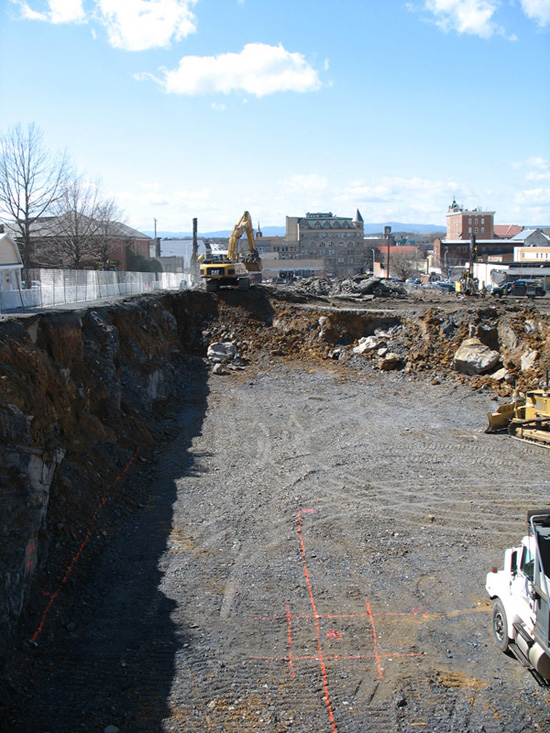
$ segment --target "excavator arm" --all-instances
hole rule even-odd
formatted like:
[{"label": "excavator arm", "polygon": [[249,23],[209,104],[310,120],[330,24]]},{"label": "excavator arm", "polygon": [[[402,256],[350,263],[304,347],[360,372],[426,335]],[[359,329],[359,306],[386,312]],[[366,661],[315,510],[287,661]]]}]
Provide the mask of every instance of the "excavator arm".
[{"label": "excavator arm", "polygon": [[229,238],[228,254],[227,255],[229,260],[238,261],[238,247],[240,239],[244,232],[246,232],[249,245],[250,251],[254,253],[255,249],[253,231],[253,227],[250,215],[248,211],[245,211],[235,226]]},{"label": "excavator arm", "polygon": [[260,257],[255,245],[252,221],[249,212],[245,211],[240,219],[235,226],[229,238],[228,252],[227,256],[229,260],[236,262],[240,260],[238,249],[239,242],[242,235],[246,232],[249,248],[250,251],[241,259],[249,272],[260,273],[262,266]]}]

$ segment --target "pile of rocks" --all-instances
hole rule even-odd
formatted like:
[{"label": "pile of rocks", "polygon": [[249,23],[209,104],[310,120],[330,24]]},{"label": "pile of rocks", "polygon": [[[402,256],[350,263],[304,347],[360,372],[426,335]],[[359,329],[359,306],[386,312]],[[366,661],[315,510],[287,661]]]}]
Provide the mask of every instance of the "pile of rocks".
[{"label": "pile of rocks", "polygon": [[244,370],[246,363],[240,356],[234,343],[230,342],[216,342],[209,345],[207,351],[207,358],[213,366],[211,371],[215,374],[222,374],[227,373],[225,369],[236,371],[240,371]]},{"label": "pile of rocks", "polygon": [[332,281],[326,278],[309,278],[298,281],[293,287],[302,294],[332,297],[360,298],[387,297],[397,297],[402,298],[407,297],[407,292],[402,284],[373,277],[368,278],[358,277]]}]

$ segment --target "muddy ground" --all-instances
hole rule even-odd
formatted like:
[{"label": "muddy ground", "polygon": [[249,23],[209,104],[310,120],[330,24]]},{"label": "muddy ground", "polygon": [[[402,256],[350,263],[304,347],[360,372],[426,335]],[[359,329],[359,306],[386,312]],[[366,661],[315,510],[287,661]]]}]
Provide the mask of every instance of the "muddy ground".
[{"label": "muddy ground", "polygon": [[[549,504],[548,451],[499,435],[485,435],[485,413],[494,408],[491,392],[458,381],[439,383],[404,371],[388,373],[331,362],[295,361],[272,352],[257,354],[244,370],[214,376],[201,359],[189,360],[184,403],[169,427],[170,439],[161,449],[143,451],[124,475],[136,502],[123,508],[107,505],[101,512],[101,539],[82,552],[76,577],[61,588],[58,607],[32,642],[24,642],[11,661],[4,730],[25,733],[67,732],[246,731],[321,733],[375,731],[549,731],[548,694],[516,661],[498,651],[490,633],[490,605],[484,589],[486,571],[502,562],[503,550],[522,537],[527,507]],[[29,632],[39,627],[40,615],[29,621]]]}]

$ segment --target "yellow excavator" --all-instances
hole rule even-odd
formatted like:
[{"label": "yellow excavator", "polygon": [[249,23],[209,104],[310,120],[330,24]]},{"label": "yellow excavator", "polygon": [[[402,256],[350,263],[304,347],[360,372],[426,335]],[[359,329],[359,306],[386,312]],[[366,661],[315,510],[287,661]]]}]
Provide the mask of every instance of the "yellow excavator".
[{"label": "yellow excavator", "polygon": [[493,413],[488,413],[489,424],[485,432],[492,433],[507,431],[512,437],[529,442],[550,447],[550,390],[547,379],[546,388],[529,390],[523,395],[514,389],[513,402],[502,405]]},{"label": "yellow excavator", "polygon": [[[208,251],[206,256],[200,255],[200,276],[205,282],[207,291],[216,291],[221,286],[237,287],[242,290],[249,290],[251,282],[261,282],[262,276],[262,262],[255,245],[252,222],[249,212],[246,210],[235,226],[229,238],[229,245],[226,253]],[[244,233],[246,234],[250,251],[243,255],[239,251],[239,241]]]}]

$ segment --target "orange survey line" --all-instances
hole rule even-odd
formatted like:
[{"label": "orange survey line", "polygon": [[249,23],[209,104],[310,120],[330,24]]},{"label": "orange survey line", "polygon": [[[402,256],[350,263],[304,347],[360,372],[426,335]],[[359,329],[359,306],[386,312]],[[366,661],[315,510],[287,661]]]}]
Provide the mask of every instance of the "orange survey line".
[{"label": "orange survey line", "polygon": [[371,610],[370,605],[367,599],[365,599],[367,610],[371,623],[373,635],[373,641],[374,645],[375,655],[377,662],[378,670],[380,679],[383,679],[383,673],[381,665],[380,656],[378,650],[376,631],[374,620]]},{"label": "orange survey line", "polygon": [[[419,617],[424,619],[428,619],[436,617],[442,617],[444,614],[431,614],[421,606],[420,608],[414,608],[409,611],[398,612],[396,611],[379,611],[368,613],[333,614],[329,613],[325,615],[318,614],[317,619],[348,619],[369,617]],[[248,617],[254,620],[272,620],[277,621],[284,617],[280,615],[253,615]],[[313,618],[312,614],[291,614],[290,619],[309,619]],[[455,614],[470,613],[477,610],[487,611],[487,607],[482,609],[474,609],[458,610],[451,613]],[[445,614],[447,617],[451,614]]]},{"label": "orange survey line", "polygon": [[301,509],[298,513],[298,533],[301,545],[304,570],[305,577],[308,590],[314,618],[316,633],[318,652],[318,657],[321,668],[325,695],[325,699],[332,727],[333,733],[337,733],[332,707],[329,695],[326,669],[321,646],[321,642],[319,622],[311,585],[309,577],[305,549],[305,545],[303,539],[301,525]]},{"label": "orange survey line", "polygon": [[288,631],[288,639],[289,653],[288,657],[289,665],[291,673],[291,678],[294,679],[294,671],[292,653],[292,647],[291,624],[291,619],[289,602],[287,599],[286,604],[287,617]]},{"label": "orange survey line", "polygon": [[[324,657],[325,661],[343,661],[363,659],[371,659],[384,658],[393,659],[405,657],[423,657],[423,652],[412,652],[408,653],[388,653],[376,655],[377,654],[359,654],[355,655],[351,654],[345,655],[340,654],[326,655]],[[249,659],[269,661],[287,661],[289,657],[280,657],[256,655],[249,655]],[[292,657],[293,662],[315,660],[319,659],[317,655],[301,655]]]},{"label": "orange survey line", "polygon": [[[45,621],[56,598],[68,579],[88,541],[92,530],[88,529],[86,535],[77,552],[68,567],[57,589],[50,597],[49,601],[44,611],[39,625],[31,638],[34,643],[42,632]],[[116,478],[112,485],[113,488],[124,475],[138,455],[140,448],[138,447],[130,460],[124,469]],[[107,497],[102,498],[91,519],[96,519],[99,513],[105,504]]]}]

